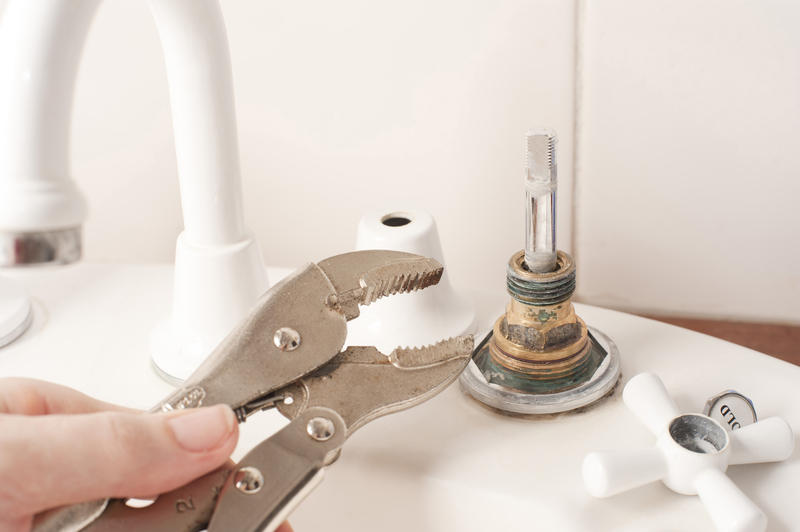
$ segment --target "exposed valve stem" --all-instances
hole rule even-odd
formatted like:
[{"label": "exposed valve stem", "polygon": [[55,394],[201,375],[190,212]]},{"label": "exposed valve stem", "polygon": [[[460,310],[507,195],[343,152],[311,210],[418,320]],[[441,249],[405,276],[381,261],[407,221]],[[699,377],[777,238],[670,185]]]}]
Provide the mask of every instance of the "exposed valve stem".
[{"label": "exposed valve stem", "polygon": [[544,129],[529,130],[526,136],[527,145],[525,170],[526,174],[526,227],[524,261],[528,270],[537,273],[553,272],[557,268],[556,227],[556,197],[557,179],[556,156],[555,150],[557,138],[553,131]]}]

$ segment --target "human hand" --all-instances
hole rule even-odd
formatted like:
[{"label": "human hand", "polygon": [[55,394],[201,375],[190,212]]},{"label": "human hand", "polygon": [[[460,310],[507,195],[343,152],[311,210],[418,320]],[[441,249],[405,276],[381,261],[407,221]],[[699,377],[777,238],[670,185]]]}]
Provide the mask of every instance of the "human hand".
[{"label": "human hand", "polygon": [[[237,445],[238,426],[232,410],[224,405],[165,413],[147,414],[102,402],[60,385],[28,379],[0,378],[0,532],[29,532],[34,514],[53,507],[109,497],[146,497],[174,489],[222,465]],[[285,522],[279,532],[292,532]]]}]

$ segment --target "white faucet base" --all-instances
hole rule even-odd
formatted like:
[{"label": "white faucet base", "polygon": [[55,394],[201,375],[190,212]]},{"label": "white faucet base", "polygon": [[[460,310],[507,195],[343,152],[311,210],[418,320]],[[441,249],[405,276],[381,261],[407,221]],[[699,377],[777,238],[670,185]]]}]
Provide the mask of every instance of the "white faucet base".
[{"label": "white faucet base", "polygon": [[183,233],[177,240],[172,314],[157,327],[151,339],[152,361],[158,373],[169,382],[176,384],[187,378],[226,335],[248,312],[269,285],[257,242],[251,237],[233,245],[208,247],[193,245]]},{"label": "white faucet base", "polygon": [[12,280],[0,277],[0,348],[11,343],[22,335],[28,328],[32,321],[32,309],[29,295],[21,285]]}]

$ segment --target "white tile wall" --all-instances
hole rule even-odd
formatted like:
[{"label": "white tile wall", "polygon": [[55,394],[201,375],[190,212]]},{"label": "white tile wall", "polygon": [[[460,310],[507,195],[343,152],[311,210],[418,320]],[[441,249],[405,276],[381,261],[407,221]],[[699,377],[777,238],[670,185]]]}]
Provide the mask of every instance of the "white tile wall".
[{"label": "white tile wall", "polygon": [[[533,125],[550,126],[561,132],[562,207],[562,243],[569,248],[574,78],[574,3],[561,0],[476,0],[471,2],[410,0],[398,3],[363,0],[280,2],[221,0],[232,49],[248,224],[261,241],[268,264],[295,265],[353,248],[357,221],[364,211],[379,206],[421,205],[437,217],[446,258],[455,284],[482,284],[502,291],[507,258],[523,245],[523,190],[524,132]],[[158,39],[144,1],[106,0],[89,36],[78,82],[73,132],[74,174],[90,198],[91,218],[85,228],[88,260],[172,261],[174,239],[181,226],[165,74]]]},{"label": "white tile wall", "polygon": [[[579,292],[583,300],[619,308],[668,313],[800,322],[799,180],[800,4],[793,1],[583,0],[579,89],[579,166],[573,247],[572,182],[575,70],[575,2],[544,0],[409,1],[398,4],[360,0],[292,2],[222,1],[232,48],[248,221],[272,264],[293,265],[350,248],[359,214],[374,205],[420,204],[436,215],[452,277],[457,284],[502,289],[505,260],[522,245],[521,137],[530,125],[552,126],[560,132],[560,245],[577,253],[580,273]],[[92,203],[86,231],[88,260],[171,261],[175,237],[181,225],[166,84],[157,36],[144,2],[106,0],[92,29],[78,81],[73,132],[73,170]]]},{"label": "white tile wall", "polygon": [[576,205],[576,249],[580,271],[579,292],[584,300],[609,306],[653,312],[800,323],[800,30],[800,3],[775,0],[636,1],[605,0],[583,2]]}]

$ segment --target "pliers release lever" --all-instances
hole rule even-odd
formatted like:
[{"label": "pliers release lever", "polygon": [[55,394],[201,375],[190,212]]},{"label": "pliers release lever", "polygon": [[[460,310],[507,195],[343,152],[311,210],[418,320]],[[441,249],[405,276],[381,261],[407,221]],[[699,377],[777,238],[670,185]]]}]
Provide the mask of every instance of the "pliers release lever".
[{"label": "pliers release lever", "polygon": [[421,348],[398,348],[386,355],[371,347],[351,346],[343,350],[347,333],[346,322],[359,316],[359,305],[366,305],[381,297],[423,289],[439,282],[444,268],[435,260],[403,252],[372,250],[338,255],[301,268],[265,293],[246,319],[230,333],[183,385],[152,410],[168,411],[223,403],[231,406],[241,423],[258,411],[275,407],[292,422],[253,448],[238,464],[230,463],[178,489],[162,495],[146,508],[130,508],[123,499],[96,501],[63,508],[37,516],[34,532],[63,530],[110,531],[173,531],[246,532],[259,530],[274,531],[320,480],[324,468],[337,459],[344,442],[354,431],[375,418],[419,404],[449,386],[469,362],[473,346],[472,336],[455,337]]}]

